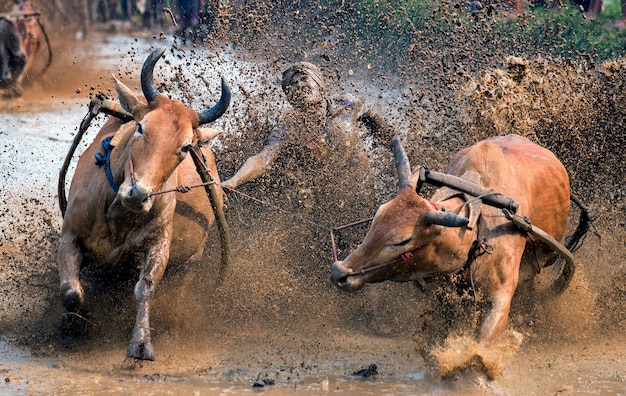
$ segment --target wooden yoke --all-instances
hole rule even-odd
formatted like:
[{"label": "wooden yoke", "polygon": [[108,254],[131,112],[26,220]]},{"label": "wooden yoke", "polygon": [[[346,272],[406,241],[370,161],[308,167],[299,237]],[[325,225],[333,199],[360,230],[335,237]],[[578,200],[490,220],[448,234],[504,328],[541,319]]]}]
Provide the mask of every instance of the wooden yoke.
[{"label": "wooden yoke", "polygon": [[221,198],[218,193],[214,178],[210,174],[205,164],[204,157],[200,148],[196,146],[191,149],[190,153],[194,162],[197,171],[203,183],[206,192],[216,217],[222,248],[222,257],[218,282],[221,281],[225,270],[228,266],[230,255],[230,248],[231,242],[230,231],[225,216],[224,207],[221,203]]},{"label": "wooden yoke", "polygon": [[448,174],[432,171],[424,166],[420,166],[419,171],[419,177],[416,186],[417,193],[424,183],[433,185],[437,187],[448,187],[462,192],[471,196],[479,198],[484,204],[501,209],[507,220],[511,221],[515,226],[539,239],[555,251],[566,260],[569,264],[574,265],[574,259],[572,253],[564,246],[543,230],[531,224],[530,219],[522,217],[516,214],[519,204],[516,200],[484,187],[479,184],[463,178]]},{"label": "wooden yoke", "polygon": [[486,204],[501,209],[506,209],[516,214],[519,205],[518,201],[475,183],[457,176],[433,171],[424,166],[420,166],[419,170],[419,178],[416,187],[418,194],[422,184],[427,183],[437,187],[449,187],[470,195],[481,199]]}]

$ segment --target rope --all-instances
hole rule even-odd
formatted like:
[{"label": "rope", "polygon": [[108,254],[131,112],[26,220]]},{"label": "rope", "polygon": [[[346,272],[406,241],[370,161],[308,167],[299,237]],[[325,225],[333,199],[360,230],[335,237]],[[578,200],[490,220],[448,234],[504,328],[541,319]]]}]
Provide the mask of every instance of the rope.
[{"label": "rope", "polygon": [[173,192],[186,193],[190,191],[194,188],[203,187],[213,184],[218,184],[214,181],[207,181],[209,182],[198,183],[200,184],[188,185],[179,185],[173,188],[151,193],[150,196],[160,195],[163,194]]},{"label": "rope", "polygon": [[[332,248],[333,260],[338,261],[337,250],[335,239],[335,232],[344,229],[358,225],[372,220],[374,218],[372,217],[360,220],[336,227],[328,227],[303,217],[293,212],[284,209],[278,206],[257,198],[233,188],[222,186],[222,188],[226,189],[254,202],[268,207],[320,229],[327,231],[329,234]],[[185,185],[181,185],[169,190],[164,190],[153,194],[153,195],[171,192],[176,192],[187,193],[190,189],[210,184],[218,184],[214,181],[190,186]]]},{"label": "rope", "polygon": [[58,186],[58,193],[59,207],[64,218],[67,207],[67,199],[65,189],[65,182],[68,168],[74,153],[80,142],[84,134],[88,128],[92,120],[98,115],[100,108],[96,100],[92,99],[90,103],[88,112],[80,123],[79,129],[73,140],[72,144],[66,156],[59,173]]},{"label": "rope", "polygon": [[280,212],[291,216],[316,227],[327,231],[332,232],[335,228],[327,227],[325,226],[305,218],[299,215],[281,208],[276,205],[267,202],[251,196],[240,191],[229,187],[221,186],[228,190],[236,193],[248,199],[260,204],[265,205],[274,209]]},{"label": "rope", "polygon": [[[325,226],[303,217],[293,212],[284,209],[280,207],[242,192],[236,189],[224,186],[220,186],[223,188],[240,195],[252,201],[262,205],[267,206],[280,212],[300,220],[313,226],[329,232],[332,246],[333,248],[333,257],[336,262],[337,260],[336,247],[334,233],[336,231],[352,227],[370,221],[374,218],[371,217],[346,224],[336,227],[331,227]],[[158,195],[173,192],[186,193],[194,188],[206,186],[212,184],[219,184],[215,181],[212,181],[193,185],[180,185],[173,188],[153,193],[150,195]]]}]

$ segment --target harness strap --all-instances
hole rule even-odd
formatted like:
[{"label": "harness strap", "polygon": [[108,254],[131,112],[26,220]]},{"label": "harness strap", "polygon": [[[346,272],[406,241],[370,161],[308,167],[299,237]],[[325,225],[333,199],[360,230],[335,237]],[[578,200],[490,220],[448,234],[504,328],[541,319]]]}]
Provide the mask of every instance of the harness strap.
[{"label": "harness strap", "polygon": [[96,165],[100,166],[104,166],[104,170],[109,184],[115,193],[117,193],[119,189],[113,178],[113,177],[110,165],[110,154],[114,147],[111,142],[114,136],[110,136],[102,140],[103,152],[95,152]]}]

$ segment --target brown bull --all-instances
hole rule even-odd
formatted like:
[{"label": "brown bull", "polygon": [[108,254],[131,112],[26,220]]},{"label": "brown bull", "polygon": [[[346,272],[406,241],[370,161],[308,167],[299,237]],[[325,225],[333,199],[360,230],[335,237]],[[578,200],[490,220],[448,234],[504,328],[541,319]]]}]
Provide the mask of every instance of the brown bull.
[{"label": "brown bull", "polygon": [[196,146],[201,146],[210,172],[220,186],[213,155],[206,143],[215,136],[214,130],[198,128],[217,119],[229,108],[230,90],[223,79],[221,99],[212,108],[197,112],[159,93],[153,82],[153,68],[166,49],[162,48],[153,52],[144,63],[141,75],[141,87],[146,100],[133,94],[130,89],[116,79],[115,84],[122,106],[133,114],[134,120],[123,124],[120,119],[110,118],[79,160],[72,182],[58,252],[58,265],[60,276],[60,290],[64,308],[65,326],[79,311],[85,298],[79,275],[83,260],[95,260],[111,266],[129,266],[140,270],[134,293],[137,303],[137,317],[128,348],[128,356],[139,359],[154,360],[154,354],[150,336],[149,312],[151,300],[169,262],[183,263],[201,258],[209,230],[215,218],[209,200],[202,189],[195,189],[186,194],[174,193],[158,193],[184,185],[198,185],[201,181],[189,152]]},{"label": "brown bull", "polygon": [[[390,280],[401,282],[464,272],[473,283],[485,291],[490,305],[481,329],[479,341],[487,346],[497,339],[506,326],[512,298],[517,287],[521,263],[528,263],[534,268],[554,263],[553,254],[545,245],[537,245],[531,250],[525,234],[506,218],[501,209],[485,205],[479,206],[480,214],[471,228],[460,217],[472,217],[471,204],[465,196],[445,187],[437,191],[431,201],[423,198],[416,193],[415,185],[417,180],[411,180],[410,167],[397,137],[394,142],[400,180],[400,191],[396,197],[379,208],[364,241],[344,260],[332,264],[331,279],[339,288],[349,291],[358,290],[368,283]],[[566,169],[551,152],[518,135],[490,138],[462,150],[453,157],[447,169],[448,174],[478,179],[484,187],[507,195],[519,203],[517,215],[528,217],[534,226],[541,229],[558,241],[563,241],[570,209],[570,186]],[[563,269],[562,277],[569,281],[574,273],[572,267]],[[578,241],[568,242],[568,248]],[[526,249],[532,254],[523,255]],[[577,239],[582,232],[576,231]]]}]

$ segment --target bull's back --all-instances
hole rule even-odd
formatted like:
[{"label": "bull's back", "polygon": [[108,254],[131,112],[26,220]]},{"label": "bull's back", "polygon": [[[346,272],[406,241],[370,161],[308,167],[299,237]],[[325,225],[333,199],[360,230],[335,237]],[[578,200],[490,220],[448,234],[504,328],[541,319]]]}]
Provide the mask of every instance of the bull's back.
[{"label": "bull's back", "polygon": [[565,231],[570,205],[570,191],[568,175],[562,163],[548,150],[519,135],[508,135],[495,137],[482,141],[457,153],[452,159],[448,168],[448,173],[460,176],[467,171],[471,170],[480,174],[482,185],[517,200],[520,204],[518,215],[529,217],[533,224],[547,232],[558,240],[562,240]]}]

